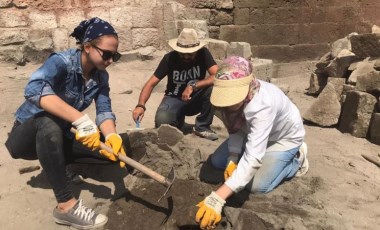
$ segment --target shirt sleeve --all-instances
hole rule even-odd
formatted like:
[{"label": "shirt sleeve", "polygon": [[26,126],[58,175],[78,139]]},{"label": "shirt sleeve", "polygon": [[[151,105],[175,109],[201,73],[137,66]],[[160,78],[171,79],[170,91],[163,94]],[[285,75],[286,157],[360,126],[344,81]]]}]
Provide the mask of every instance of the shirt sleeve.
[{"label": "shirt sleeve", "polygon": [[212,55],[208,49],[206,48],[204,48],[205,58],[206,69],[208,70],[211,67],[217,64],[214,59]]},{"label": "shirt sleeve", "polygon": [[258,169],[261,165],[261,161],[266,151],[268,141],[270,132],[273,126],[273,122],[275,117],[272,106],[267,105],[263,105],[259,111],[255,112],[247,112],[246,117],[247,121],[250,126],[244,153],[238,164],[237,168],[232,175],[225,183],[228,187],[232,189],[235,193],[241,191],[252,179],[254,175]]},{"label": "shirt sleeve", "polygon": [[110,89],[108,81],[109,79],[108,73],[104,70],[104,76],[101,77],[102,80],[100,88],[98,93],[96,97],[94,98],[96,106],[96,122],[97,126],[99,126],[106,120],[110,119],[115,121],[117,119],[112,111],[111,100],[109,95]]},{"label": "shirt sleeve", "polygon": [[169,72],[169,68],[168,57],[166,54],[162,59],[154,73],[154,75],[158,78],[162,80],[165,76],[167,76]]},{"label": "shirt sleeve", "polygon": [[48,58],[43,65],[32,74],[28,83],[25,88],[24,95],[25,99],[31,102],[40,108],[40,100],[42,96],[50,95],[54,95],[55,93],[53,90],[54,86],[67,75],[67,65],[62,58],[58,55],[53,55]]}]

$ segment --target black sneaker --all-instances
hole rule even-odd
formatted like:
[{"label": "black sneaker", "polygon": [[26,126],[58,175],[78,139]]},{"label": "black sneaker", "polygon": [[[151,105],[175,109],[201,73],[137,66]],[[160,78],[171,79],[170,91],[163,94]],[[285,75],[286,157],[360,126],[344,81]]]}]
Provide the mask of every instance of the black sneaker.
[{"label": "black sneaker", "polygon": [[198,131],[197,131],[194,126],[193,131],[193,133],[198,136],[200,137],[214,141],[218,139],[218,135],[213,131],[212,130]]},{"label": "black sneaker", "polygon": [[53,211],[53,216],[56,223],[71,226],[78,229],[90,229],[102,226],[106,224],[108,220],[107,216],[100,214],[96,214],[94,210],[83,205],[83,200],[79,199],[76,203],[73,208],[72,208],[66,213],[61,212],[56,207]]}]

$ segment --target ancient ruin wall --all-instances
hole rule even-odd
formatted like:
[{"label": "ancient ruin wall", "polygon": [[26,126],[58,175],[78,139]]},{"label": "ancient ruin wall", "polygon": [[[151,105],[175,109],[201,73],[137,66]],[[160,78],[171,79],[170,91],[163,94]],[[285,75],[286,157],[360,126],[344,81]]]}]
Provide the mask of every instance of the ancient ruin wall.
[{"label": "ancient ruin wall", "polygon": [[157,48],[165,48],[165,40],[178,36],[179,29],[189,26],[197,27],[198,31],[203,31],[202,36],[229,41],[244,41],[250,43],[255,57],[272,59],[276,62],[287,62],[314,59],[324,54],[328,49],[329,43],[343,37],[352,32],[369,32],[372,24],[380,24],[380,18],[376,13],[380,8],[380,1],[376,0],[236,0],[179,0],[175,1],[159,0],[44,0],[0,0],[0,60],[22,62],[26,60],[33,61],[41,61],[51,50],[62,50],[76,45],[74,39],[67,37],[77,23],[86,18],[97,16],[110,21],[117,29],[121,37],[120,50],[125,51],[147,46],[153,46]]}]

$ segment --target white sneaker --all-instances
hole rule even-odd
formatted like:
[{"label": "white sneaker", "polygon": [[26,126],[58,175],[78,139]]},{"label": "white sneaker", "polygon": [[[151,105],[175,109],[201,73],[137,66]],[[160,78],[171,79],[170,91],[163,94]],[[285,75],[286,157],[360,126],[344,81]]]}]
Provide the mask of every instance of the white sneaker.
[{"label": "white sneaker", "polygon": [[303,142],[299,150],[300,155],[299,157],[300,165],[299,169],[296,174],[295,176],[298,177],[300,177],[304,175],[308,172],[309,168],[309,163],[307,157],[307,150],[308,152],[307,144],[304,142]]}]

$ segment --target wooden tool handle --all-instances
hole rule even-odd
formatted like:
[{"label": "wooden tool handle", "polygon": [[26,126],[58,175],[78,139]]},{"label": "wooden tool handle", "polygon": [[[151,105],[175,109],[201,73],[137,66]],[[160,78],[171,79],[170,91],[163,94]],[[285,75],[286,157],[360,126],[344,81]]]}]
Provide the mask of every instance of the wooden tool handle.
[{"label": "wooden tool handle", "polygon": [[[120,153],[118,155],[118,159],[120,160],[141,172],[160,183],[170,187],[171,183],[170,181],[169,181],[163,176],[136,161]],[[113,152],[112,148],[111,148],[102,142],[100,142],[100,145],[101,149],[105,150],[108,152],[113,153]],[[70,131],[75,134],[76,130],[73,128],[71,128]]]}]

